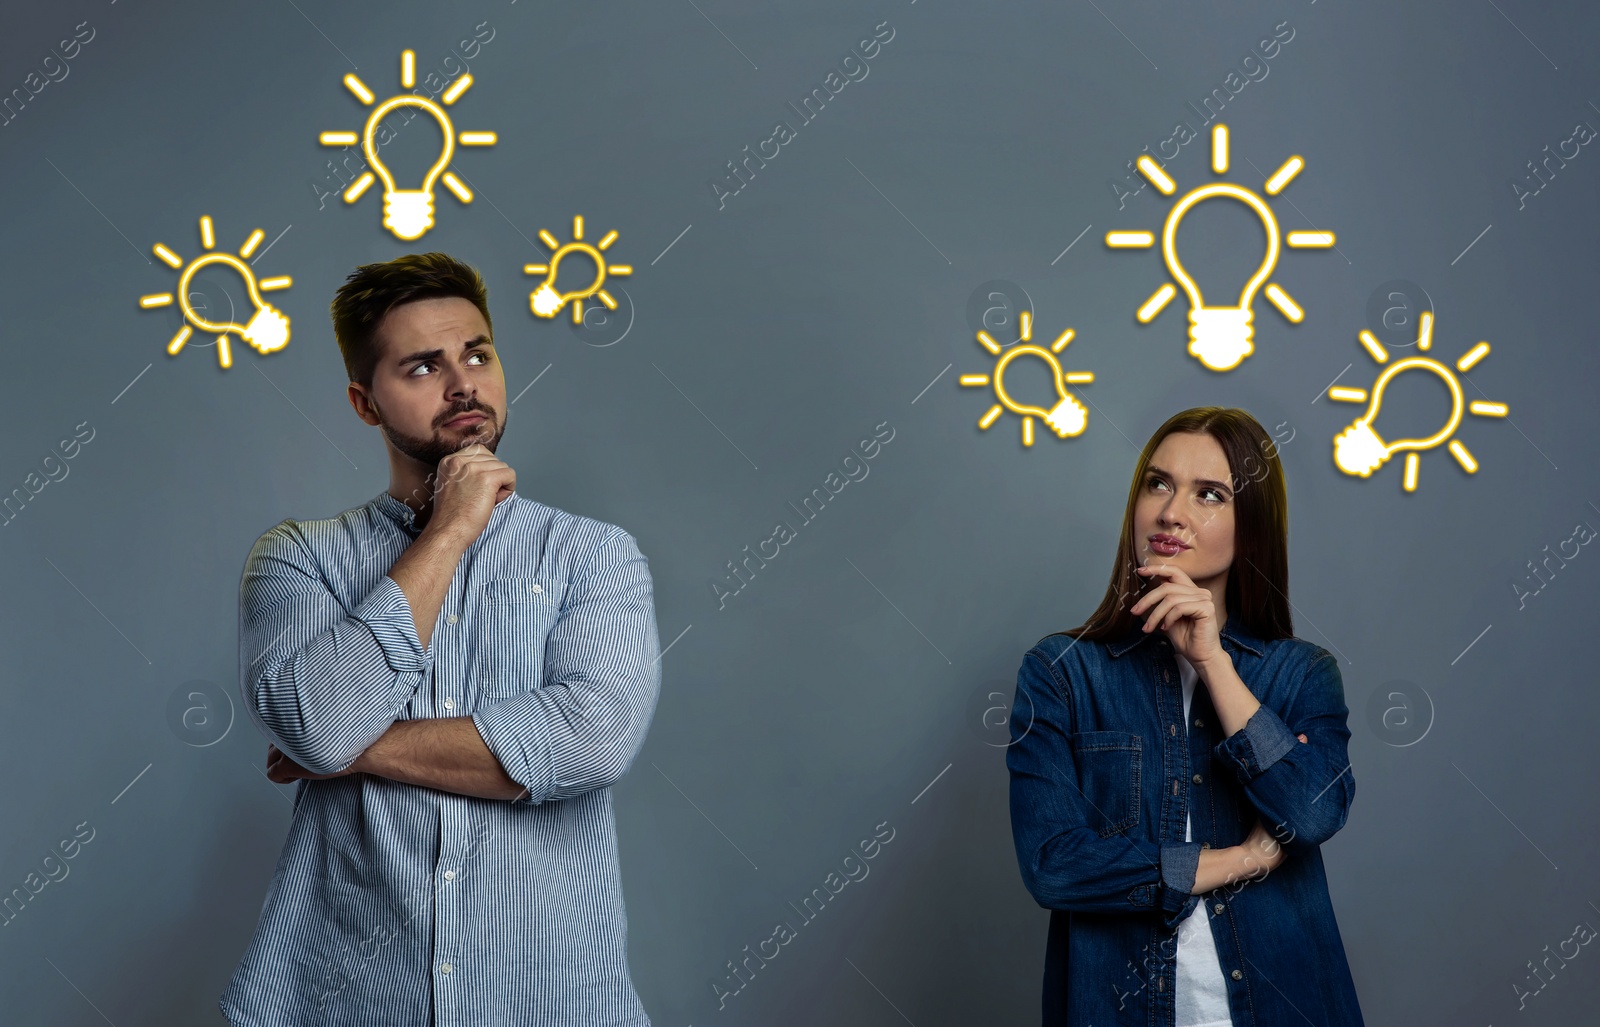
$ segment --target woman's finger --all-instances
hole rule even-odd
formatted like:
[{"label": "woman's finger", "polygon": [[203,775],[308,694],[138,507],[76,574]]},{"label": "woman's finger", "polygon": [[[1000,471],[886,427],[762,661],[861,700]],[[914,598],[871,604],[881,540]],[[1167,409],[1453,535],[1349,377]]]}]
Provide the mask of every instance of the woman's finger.
[{"label": "woman's finger", "polygon": [[1171,619],[1169,615],[1170,611],[1178,607],[1188,608],[1190,615],[1208,601],[1196,594],[1193,589],[1179,588],[1175,586],[1173,591],[1167,593],[1151,613],[1147,623],[1152,627],[1168,627]]},{"label": "woman's finger", "polygon": [[1154,587],[1144,594],[1130,609],[1130,613],[1137,615],[1142,612],[1141,608],[1147,608],[1157,602],[1166,595],[1170,594],[1174,587],[1171,583],[1162,583]]},{"label": "woman's finger", "polygon": [[1148,608],[1164,598],[1171,596],[1179,596],[1195,594],[1196,590],[1191,586],[1185,586],[1177,583],[1167,582],[1156,586],[1146,593],[1130,609],[1130,613],[1137,615],[1141,612],[1141,607]]},{"label": "woman's finger", "polygon": [[1179,567],[1170,563],[1144,565],[1139,569],[1153,576],[1163,576],[1177,583],[1193,585],[1192,579]]},{"label": "woman's finger", "polygon": [[1205,613],[1208,608],[1214,609],[1209,602],[1198,598],[1182,600],[1175,602],[1161,622],[1160,629],[1166,630],[1184,618],[1190,618],[1203,619]]}]

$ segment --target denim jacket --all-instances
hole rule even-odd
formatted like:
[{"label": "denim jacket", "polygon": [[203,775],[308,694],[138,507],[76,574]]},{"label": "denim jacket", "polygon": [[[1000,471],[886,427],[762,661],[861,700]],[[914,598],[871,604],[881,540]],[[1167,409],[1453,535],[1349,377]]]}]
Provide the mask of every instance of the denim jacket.
[{"label": "denim jacket", "polygon": [[[1013,835],[1023,881],[1039,905],[1051,910],[1044,974],[1043,1025],[1173,1027],[1177,925],[1200,903],[1210,924],[1235,1027],[1361,1027],[1363,1020],[1329,896],[1319,846],[1345,824],[1355,788],[1347,752],[1349,734],[1341,675],[1330,652],[1298,638],[1262,641],[1231,615],[1219,638],[1241,679],[1261,704],[1242,729],[1224,738],[1206,684],[1197,682],[1185,727],[1180,674],[1172,645],[1159,630],[1144,635],[1137,624],[1116,642],[1081,642],[1061,633],[1046,636],[1024,656],[1019,672],[1007,755]],[[1204,895],[1191,895],[1201,850],[1241,844],[1256,819],[1284,845],[1286,858],[1264,877],[1225,885]],[[1186,814],[1194,841],[1184,842]]]}]

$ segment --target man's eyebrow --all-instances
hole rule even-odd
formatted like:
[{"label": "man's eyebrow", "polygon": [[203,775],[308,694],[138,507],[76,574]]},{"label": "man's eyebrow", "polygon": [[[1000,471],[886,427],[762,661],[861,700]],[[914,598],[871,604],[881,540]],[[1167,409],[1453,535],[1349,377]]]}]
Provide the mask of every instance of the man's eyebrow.
[{"label": "man's eyebrow", "polygon": [[[1231,492],[1231,488],[1226,483],[1209,479],[1196,479],[1195,484],[1201,486],[1208,486]],[[1147,466],[1147,472],[1159,474],[1170,479],[1175,479],[1175,475],[1152,464]]]},{"label": "man's eyebrow", "polygon": [[[401,366],[416,362],[436,360],[445,355],[445,350],[440,347],[425,351],[418,351],[398,360],[397,364]],[[492,346],[492,339],[486,335],[480,335],[463,343],[463,349],[470,349],[485,345]]]}]

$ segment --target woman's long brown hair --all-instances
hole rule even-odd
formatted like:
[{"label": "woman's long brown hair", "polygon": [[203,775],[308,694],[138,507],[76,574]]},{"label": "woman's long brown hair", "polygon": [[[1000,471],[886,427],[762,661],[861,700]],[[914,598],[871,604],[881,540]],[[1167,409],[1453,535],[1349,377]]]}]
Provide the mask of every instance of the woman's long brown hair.
[{"label": "woman's long brown hair", "polygon": [[1292,637],[1293,632],[1288,594],[1287,507],[1285,481],[1275,442],[1249,413],[1239,408],[1198,407],[1173,415],[1152,435],[1139,456],[1128,497],[1115,563],[1108,588],[1099,606],[1082,626],[1061,632],[1080,640],[1097,641],[1117,639],[1136,625],[1128,609],[1153,582],[1139,577],[1134,571],[1140,564],[1133,529],[1135,507],[1154,451],[1167,436],[1177,431],[1207,434],[1218,442],[1227,457],[1235,507],[1234,559],[1229,571],[1225,601],[1228,612],[1239,617],[1248,631],[1264,640]]}]

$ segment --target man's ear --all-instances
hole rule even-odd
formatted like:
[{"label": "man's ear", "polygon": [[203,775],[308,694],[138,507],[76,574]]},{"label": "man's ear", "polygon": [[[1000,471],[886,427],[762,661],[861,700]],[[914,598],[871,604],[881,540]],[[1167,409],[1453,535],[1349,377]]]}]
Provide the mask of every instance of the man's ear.
[{"label": "man's ear", "polygon": [[353,408],[364,423],[375,426],[382,424],[381,413],[369,391],[364,390],[358,383],[352,382],[348,384],[347,395]]}]

